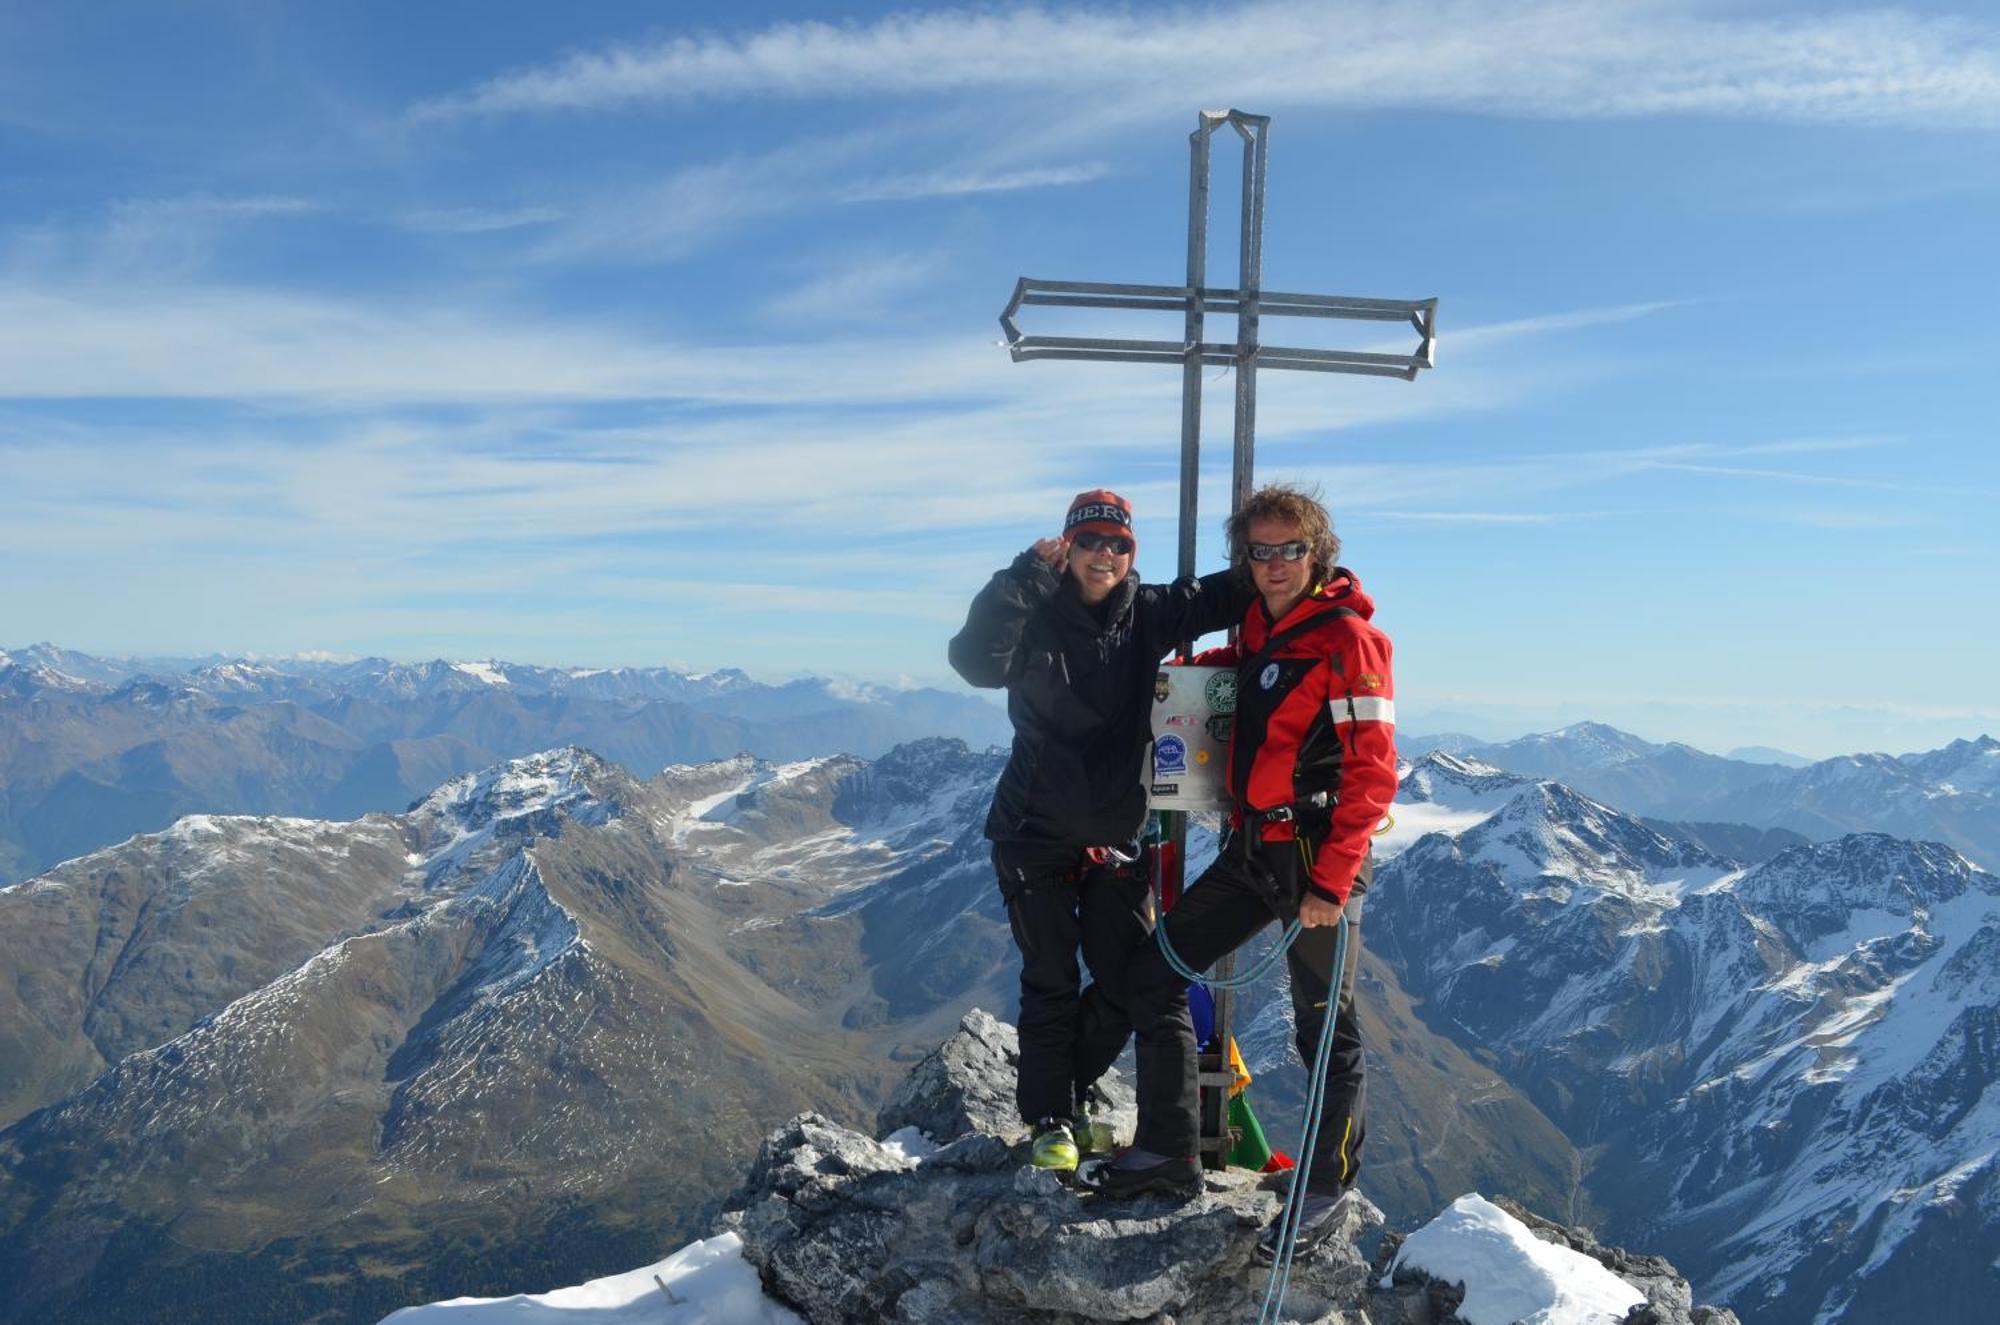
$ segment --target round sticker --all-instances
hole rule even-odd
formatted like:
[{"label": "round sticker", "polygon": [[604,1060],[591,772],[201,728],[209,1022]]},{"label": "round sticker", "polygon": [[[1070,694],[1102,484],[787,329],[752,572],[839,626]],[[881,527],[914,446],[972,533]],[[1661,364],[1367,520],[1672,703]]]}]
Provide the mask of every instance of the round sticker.
[{"label": "round sticker", "polygon": [[1210,678],[1204,688],[1204,698],[1210,711],[1215,714],[1232,714],[1236,706],[1237,694],[1236,677],[1234,671],[1222,670]]},{"label": "round sticker", "polygon": [[1211,756],[1209,751],[1204,749],[1196,751],[1195,758],[1195,762],[1199,765],[1205,765],[1210,762]]},{"label": "round sticker", "polygon": [[1269,690],[1274,686],[1279,678],[1280,670],[1279,664],[1275,662],[1268,663],[1260,675],[1259,682],[1262,689]]}]

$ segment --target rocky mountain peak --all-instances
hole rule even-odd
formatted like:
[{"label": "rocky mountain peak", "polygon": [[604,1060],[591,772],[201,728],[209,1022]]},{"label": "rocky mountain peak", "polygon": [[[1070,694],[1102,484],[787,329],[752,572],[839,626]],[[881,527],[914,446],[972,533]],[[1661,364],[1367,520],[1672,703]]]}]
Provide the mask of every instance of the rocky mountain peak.
[{"label": "rocky mountain peak", "polygon": [[1851,834],[1833,841],[1796,845],[1749,872],[1734,887],[1745,904],[1775,924],[1803,948],[1821,937],[1844,931],[1858,914],[1868,912],[1908,918],[1973,890],[2000,892],[2000,880],[1980,870],[1959,853],[1939,843],[1910,841],[1881,834]]},{"label": "rocky mountain peak", "polygon": [[[1010,1094],[1018,1051],[1013,1028],[975,1009],[946,1041],[915,1067],[878,1118],[879,1140],[808,1112],[772,1132],[722,1220],[759,1273],[766,1291],[817,1325],[851,1322],[961,1322],[971,1325],[1077,1325],[1099,1321],[1173,1320],[1178,1325],[1233,1325],[1257,1315],[1269,1274],[1254,1258],[1255,1240],[1283,1203],[1278,1181],[1239,1170],[1208,1174],[1199,1195],[1183,1204],[1159,1196],[1112,1203],[1081,1195],[1046,1172],[1026,1167]],[[1346,1204],[1344,1236],[1295,1263],[1284,1318],[1338,1325],[1424,1325],[1461,1319],[1454,1312],[1479,1292],[1531,1282],[1523,1266],[1566,1255],[1622,1287],[1629,1320],[1665,1325],[1736,1325],[1733,1313],[1692,1305],[1688,1286],[1667,1262],[1599,1246],[1588,1233],[1538,1219],[1518,1206],[1477,1204],[1548,1255],[1488,1247],[1480,1268],[1453,1282],[1437,1278],[1386,1229],[1380,1211],[1358,1194]],[[1112,1111],[1115,1125],[1130,1130],[1128,1105]]]},{"label": "rocky mountain peak", "polygon": [[1404,801],[1433,801],[1438,799],[1439,783],[1447,783],[1466,790],[1484,791],[1527,784],[1531,779],[1504,770],[1470,755],[1454,755],[1442,750],[1433,750],[1405,766],[1400,773],[1398,799]]},{"label": "rocky mountain peak", "polygon": [[1927,781],[1944,784],[1953,792],[1978,791],[1991,792],[2000,791],[2000,740],[1983,734],[1974,740],[1959,739],[1940,749],[1902,757],[1901,761]]},{"label": "rocky mountain peak", "polygon": [[598,825],[617,815],[640,792],[639,784],[622,769],[579,747],[565,747],[507,761],[451,780],[410,808],[412,821],[434,834],[461,843],[497,836],[555,836],[564,820]]},{"label": "rocky mountain peak", "polygon": [[1484,821],[1464,832],[1458,845],[1465,858],[1493,865],[1506,878],[1523,882],[1551,878],[1622,892],[1667,880],[1679,882],[1694,876],[1705,884],[1729,870],[1729,865],[1692,842],[1672,838],[1557,782],[1545,780],[1528,785]]}]

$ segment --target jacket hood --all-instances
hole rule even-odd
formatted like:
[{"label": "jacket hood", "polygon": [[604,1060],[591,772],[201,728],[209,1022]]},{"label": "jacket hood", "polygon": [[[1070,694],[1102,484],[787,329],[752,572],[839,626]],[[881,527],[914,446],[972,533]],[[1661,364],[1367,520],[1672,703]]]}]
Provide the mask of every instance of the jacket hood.
[{"label": "jacket hood", "polygon": [[1357,576],[1348,568],[1336,566],[1328,578],[1311,597],[1352,610],[1365,620],[1372,618],[1375,611],[1375,601],[1362,588]]},{"label": "jacket hood", "polygon": [[[1347,608],[1365,620],[1371,619],[1375,610],[1374,600],[1362,589],[1357,576],[1346,568],[1336,566],[1325,580],[1290,609],[1283,621],[1303,620],[1298,614],[1302,612],[1316,613],[1334,608]],[[1254,610],[1262,613],[1267,624],[1275,628],[1280,624],[1270,620],[1268,607],[1260,599]]]}]

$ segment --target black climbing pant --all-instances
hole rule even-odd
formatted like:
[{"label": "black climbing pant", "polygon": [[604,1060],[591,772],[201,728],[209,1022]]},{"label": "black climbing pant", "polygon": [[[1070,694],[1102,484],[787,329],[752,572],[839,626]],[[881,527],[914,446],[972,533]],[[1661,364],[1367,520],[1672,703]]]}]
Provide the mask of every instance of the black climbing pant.
[{"label": "black climbing pant", "polygon": [[[1136,1144],[1166,1156],[1194,1156],[1198,1148],[1197,1048],[1187,998],[1187,983],[1171,969],[1156,947],[1150,945],[1134,963],[1129,984],[1138,1073],[1139,1113]],[[1362,1042],[1353,1007],[1356,972],[1360,961],[1362,896],[1358,890],[1345,905],[1348,924],[1347,960],[1330,1051],[1325,1099],[1306,1190],[1336,1196],[1355,1183],[1365,1132],[1365,1081]],[[1268,873],[1260,878],[1238,853],[1227,850],[1189,887],[1163,921],[1169,942],[1188,968],[1203,972],[1274,921]],[[1309,1071],[1314,1062],[1323,1028],[1337,932],[1332,925],[1303,930],[1286,955],[1297,1047]]]},{"label": "black climbing pant", "polygon": [[[1149,884],[1137,863],[1092,864],[1080,849],[997,843],[992,853],[1013,934],[1022,958],[1017,1103],[1023,1120],[1031,1124],[1047,1117],[1068,1119],[1078,1110],[1085,1093],[1121,1054],[1132,1030],[1124,988],[1131,960],[1151,943]],[[1082,987],[1078,951],[1092,979]]]}]

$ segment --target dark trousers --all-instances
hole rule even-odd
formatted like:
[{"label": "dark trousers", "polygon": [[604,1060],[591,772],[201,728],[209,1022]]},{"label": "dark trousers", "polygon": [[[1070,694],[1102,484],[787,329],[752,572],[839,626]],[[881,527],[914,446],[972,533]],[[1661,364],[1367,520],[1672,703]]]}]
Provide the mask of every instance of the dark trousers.
[{"label": "dark trousers", "polygon": [[[1133,1025],[1137,1040],[1138,1102],[1137,1146],[1168,1156],[1195,1156],[1198,1148],[1197,1050],[1185,983],[1152,945],[1136,960],[1130,978]],[[1355,977],[1359,963],[1362,898],[1358,892],[1347,903],[1348,936],[1346,965],[1331,1044],[1325,1098],[1310,1172],[1305,1175],[1307,1191],[1335,1196],[1354,1184],[1365,1134],[1365,1084],[1362,1042],[1353,1009]],[[1174,950],[1189,968],[1203,972],[1275,920],[1270,902],[1253,884],[1249,866],[1227,849],[1178,900],[1163,922]],[[1337,932],[1333,926],[1303,930],[1286,954],[1298,1052],[1310,1072],[1323,1031]]]},{"label": "dark trousers", "polygon": [[[1024,1122],[1073,1116],[1087,1091],[1122,1052],[1131,1032],[1125,982],[1133,956],[1150,941],[1149,884],[1136,864],[1091,865],[1077,848],[1043,848],[1007,843],[994,845],[994,859],[1014,938],[1022,957],[1017,1104]],[[1081,987],[1078,949],[1093,978],[1089,987]]]}]

